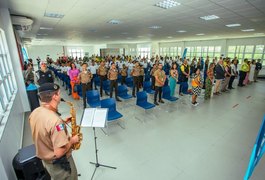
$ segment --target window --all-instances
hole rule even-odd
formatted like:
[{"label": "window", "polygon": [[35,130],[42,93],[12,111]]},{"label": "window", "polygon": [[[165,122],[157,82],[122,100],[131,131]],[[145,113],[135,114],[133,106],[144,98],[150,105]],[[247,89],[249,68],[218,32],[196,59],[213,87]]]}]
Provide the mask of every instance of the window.
[{"label": "window", "polygon": [[216,57],[220,57],[221,55],[221,46],[215,46],[214,55]]},{"label": "window", "polygon": [[0,29],[0,121],[1,123],[4,114],[7,110],[10,103],[15,94],[16,90],[16,82],[14,76],[13,67],[12,69],[11,61],[8,49],[7,48],[6,39],[4,33],[4,31]]},{"label": "window", "polygon": [[150,49],[152,48],[149,47],[147,48],[138,48],[138,54],[141,58],[146,57],[144,58],[150,57]]},{"label": "window", "polygon": [[77,56],[77,59],[82,58],[84,57],[84,53],[83,49],[69,49],[68,52],[69,52],[69,56],[73,56],[71,57],[76,58]]},{"label": "window", "polygon": [[164,57],[165,57],[165,56],[174,58],[179,55],[180,57],[181,55],[181,47],[162,47],[164,48],[160,48],[160,55]]}]

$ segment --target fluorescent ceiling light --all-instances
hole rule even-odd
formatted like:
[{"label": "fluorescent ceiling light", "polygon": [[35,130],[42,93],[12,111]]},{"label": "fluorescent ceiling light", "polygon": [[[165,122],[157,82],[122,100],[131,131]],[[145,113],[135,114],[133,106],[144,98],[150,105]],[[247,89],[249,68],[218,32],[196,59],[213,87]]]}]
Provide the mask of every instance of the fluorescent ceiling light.
[{"label": "fluorescent ceiling light", "polygon": [[212,20],[221,18],[215,15],[207,15],[209,16],[204,16],[199,18],[206,20]]},{"label": "fluorescent ceiling light", "polygon": [[247,32],[251,32],[256,30],[254,29],[244,29],[240,31]]},{"label": "fluorescent ceiling light", "polygon": [[40,30],[53,30],[53,28],[51,27],[40,27]]},{"label": "fluorescent ceiling light", "polygon": [[37,36],[47,36],[49,34],[39,34],[38,32]]},{"label": "fluorescent ceiling light", "polygon": [[119,24],[123,23],[119,20],[111,20],[106,23],[117,25],[115,24]]},{"label": "fluorescent ceiling light", "polygon": [[45,17],[56,18],[62,18],[65,16],[63,14],[55,13],[45,12],[44,15]]},{"label": "fluorescent ceiling light", "polygon": [[253,34],[259,36],[260,35],[264,35],[264,33],[257,33]]},{"label": "fluorescent ceiling light", "polygon": [[156,26],[151,26],[148,28],[153,29],[160,29],[161,27],[162,26],[158,26],[154,25]]},{"label": "fluorescent ceiling light", "polygon": [[229,24],[224,26],[231,27],[237,27],[242,25],[240,24]]},{"label": "fluorescent ceiling light", "polygon": [[188,32],[184,30],[180,30],[176,32],[182,33],[186,32]]},{"label": "fluorescent ceiling light", "polygon": [[156,6],[164,9],[168,9],[174,7],[178,5],[180,5],[180,3],[173,0],[166,0],[159,2],[156,4],[154,5]]},{"label": "fluorescent ceiling light", "polygon": [[206,34],[203,33],[200,33],[198,34],[195,35],[202,36]]}]

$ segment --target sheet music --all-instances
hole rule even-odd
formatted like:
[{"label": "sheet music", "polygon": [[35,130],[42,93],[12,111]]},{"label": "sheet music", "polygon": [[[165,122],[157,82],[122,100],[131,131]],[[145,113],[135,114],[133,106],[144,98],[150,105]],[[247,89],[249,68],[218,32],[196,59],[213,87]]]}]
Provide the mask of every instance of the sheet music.
[{"label": "sheet music", "polygon": [[81,123],[81,127],[105,127],[105,125],[108,109],[106,108],[86,108],[83,113],[83,117]]}]

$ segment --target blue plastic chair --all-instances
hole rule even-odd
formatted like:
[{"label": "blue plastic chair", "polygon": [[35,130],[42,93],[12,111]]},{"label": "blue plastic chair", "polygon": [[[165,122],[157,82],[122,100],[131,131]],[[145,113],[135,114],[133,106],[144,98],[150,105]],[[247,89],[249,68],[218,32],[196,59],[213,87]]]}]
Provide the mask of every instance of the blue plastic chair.
[{"label": "blue plastic chair", "polygon": [[106,99],[101,100],[101,108],[108,108],[107,120],[110,121],[112,121],[120,119],[120,118],[124,116],[116,110],[116,101],[112,98],[108,98]]},{"label": "blue plastic chair", "polygon": [[77,92],[80,97],[84,97],[82,95],[82,86],[79,84],[75,86],[77,86]]},{"label": "blue plastic chair", "polygon": [[128,94],[128,89],[125,85],[122,85],[118,86],[118,94],[117,95],[123,99],[128,99],[133,98],[131,97],[133,96]]},{"label": "blue plastic chair", "polygon": [[149,109],[153,108],[156,106],[153,104],[148,102],[147,99],[147,93],[144,91],[140,91],[142,92],[138,92],[137,95],[136,105],[146,110]]},{"label": "blue plastic chair", "polygon": [[149,74],[146,74],[144,80],[145,81],[150,81],[151,78]]},{"label": "blue plastic chair", "polygon": [[126,85],[131,88],[133,87],[133,78],[131,77],[127,77],[125,80]]},{"label": "blue plastic chair", "polygon": [[162,98],[163,98],[170,101],[174,101],[178,100],[178,98],[170,95],[171,91],[169,86],[165,86],[164,88],[163,86],[162,94]]},{"label": "blue plastic chair", "polygon": [[86,92],[87,100],[87,104],[91,107],[93,108],[101,106],[100,96],[98,91],[96,90],[90,90]]},{"label": "blue plastic chair", "polygon": [[104,84],[102,86],[104,91],[109,93],[110,91],[110,81],[109,80],[105,80],[105,82],[104,80],[102,84]]},{"label": "blue plastic chair", "polygon": [[151,82],[150,81],[147,81],[143,82],[143,90],[150,94],[154,94],[155,92],[155,91],[151,89]]}]

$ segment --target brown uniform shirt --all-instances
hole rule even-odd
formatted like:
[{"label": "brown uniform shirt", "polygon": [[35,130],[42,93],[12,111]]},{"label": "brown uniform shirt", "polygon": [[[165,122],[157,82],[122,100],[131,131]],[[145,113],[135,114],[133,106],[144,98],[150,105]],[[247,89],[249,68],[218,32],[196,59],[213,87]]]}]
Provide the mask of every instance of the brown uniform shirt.
[{"label": "brown uniform shirt", "polygon": [[140,68],[140,76],[144,76],[144,69],[142,68]]},{"label": "brown uniform shirt", "polygon": [[107,74],[107,70],[105,66],[101,66],[101,64],[98,69],[98,74],[101,76],[105,76]]},{"label": "brown uniform shirt", "polygon": [[35,145],[36,149],[36,156],[43,160],[50,161],[54,159],[55,157],[54,150],[55,148],[59,148],[65,146],[69,141],[69,137],[67,134],[67,130],[65,125],[60,117],[53,111],[45,107],[42,106],[37,108],[30,114],[29,121],[32,133],[33,141]]},{"label": "brown uniform shirt", "polygon": [[93,76],[90,71],[81,71],[83,72],[79,73],[79,76],[80,82],[86,84],[86,83],[90,83]]},{"label": "brown uniform shirt", "polygon": [[154,76],[155,71],[158,70],[158,67],[153,67],[150,74],[152,75],[150,76]]},{"label": "brown uniform shirt", "polygon": [[[162,70],[160,71],[159,69],[154,72],[154,77],[156,77],[157,76],[160,81],[164,82],[166,78],[165,72]],[[155,81],[155,86],[161,87],[164,85],[161,85],[156,79]]]},{"label": "brown uniform shirt", "polygon": [[108,72],[108,79],[111,80],[116,80],[118,77],[118,70],[117,69],[113,69],[111,68]]},{"label": "brown uniform shirt", "polygon": [[127,74],[128,68],[126,67],[127,68],[122,68],[121,71],[121,76],[127,76]]},{"label": "brown uniform shirt", "polygon": [[140,76],[140,67],[134,67],[131,73],[132,76]]}]

